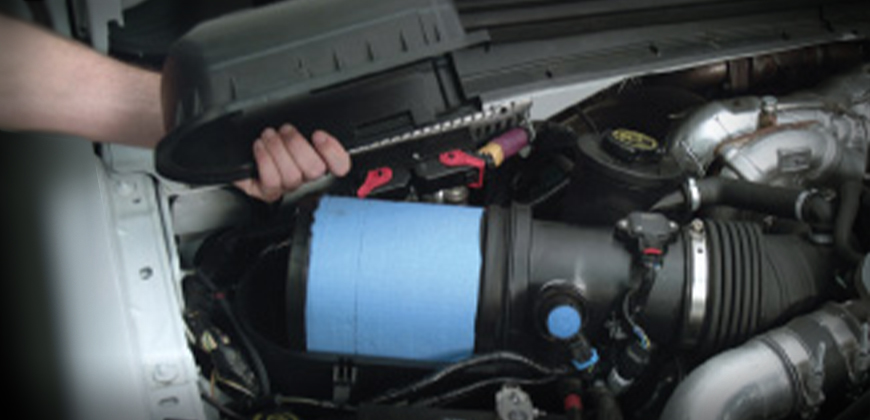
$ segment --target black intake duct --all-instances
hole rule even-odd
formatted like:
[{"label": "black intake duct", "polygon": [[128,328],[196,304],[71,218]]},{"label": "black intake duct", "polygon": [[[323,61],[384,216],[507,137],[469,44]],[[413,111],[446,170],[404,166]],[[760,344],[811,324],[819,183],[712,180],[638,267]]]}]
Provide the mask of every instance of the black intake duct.
[{"label": "black intake duct", "polygon": [[[742,342],[755,334],[811,309],[824,300],[827,285],[833,284],[832,273],[833,256],[830,249],[813,245],[799,236],[764,234],[757,223],[708,220],[695,220],[682,230],[666,254],[657,280],[650,291],[640,322],[655,342],[680,344],[707,354]],[[542,334],[542,314],[534,308],[541,305],[542,291],[555,284],[574,296],[583,312],[585,333],[592,338],[603,333],[605,321],[616,310],[637,273],[633,254],[614,234],[614,228],[571,226],[559,223],[532,220],[528,208],[515,207],[509,210],[497,208],[487,211],[485,227],[484,266],[478,315],[477,352],[506,347],[524,351],[520,343],[527,343],[529,332]]]},{"label": "black intake duct", "polygon": [[[485,354],[502,350],[515,351],[549,364],[565,364],[564,344],[557,335],[571,329],[549,325],[550,315],[564,315],[564,308],[574,308],[582,321],[582,334],[593,348],[604,345],[610,332],[606,321],[619,316],[624,296],[638,276],[637,256],[615,233],[613,226],[584,227],[532,219],[529,207],[517,206],[510,208],[491,208],[481,212],[478,237],[481,263],[476,281],[479,292],[472,306],[470,353]],[[685,349],[701,357],[741,343],[756,334],[818,307],[834,283],[832,266],[835,259],[830,248],[814,245],[795,234],[766,234],[754,223],[696,220],[680,229],[663,256],[661,268],[635,320],[658,346]],[[274,388],[286,392],[297,391],[301,382],[318,394],[328,395],[330,373],[337,362],[353,356],[361,389],[380,390],[388,377],[399,381],[407,372],[431,369],[435,365],[412,358],[404,360],[354,353],[314,352],[307,346],[306,308],[310,303],[309,266],[319,248],[334,264],[338,249],[327,242],[320,248],[311,245],[318,240],[311,228],[325,217],[316,211],[300,213],[289,248],[277,248],[262,258],[245,274],[236,303],[241,321],[264,356],[264,362],[273,374]],[[379,300],[408,310],[406,317],[421,320],[413,324],[424,330],[430,327],[422,317],[439,320],[439,313],[459,303],[429,306],[409,305],[401,293]],[[371,287],[352,275],[347,287],[356,290],[346,296],[387,293],[388,289]],[[425,288],[423,277],[408,277],[409,293]],[[445,217],[451,207],[429,205],[429,217]],[[300,382],[289,379],[302,376],[312,381]],[[428,218],[416,217],[409,220],[429,223]],[[426,270],[440,270],[434,264]],[[352,234],[342,230],[342,238]],[[414,240],[400,245],[413,246]]]},{"label": "black intake duct", "polygon": [[[320,267],[338,271],[335,264],[351,264],[363,257],[346,258],[364,244],[411,255],[426,255],[444,230],[428,230],[415,241],[408,242],[405,235],[388,235],[383,228],[371,232],[346,230],[332,240],[312,234],[310,218],[297,227],[297,235],[309,235],[327,255],[318,255],[302,246],[294,246],[287,282],[289,341],[297,344],[297,350],[311,350],[312,327],[343,331],[349,321],[357,328],[394,329],[396,316],[423,332],[433,320],[448,319],[459,306],[471,314],[466,325],[461,319],[425,334],[454,334],[457,328],[467,328],[472,335],[466,347],[468,354],[507,350],[544,357],[552,355],[553,343],[580,330],[593,343],[609,335],[604,323],[621,309],[624,296],[640,277],[636,251],[616,235],[614,227],[582,227],[532,219],[529,207],[515,206],[509,209],[493,207],[482,213],[482,232],[465,234],[465,241],[481,240],[482,265],[479,283],[455,286],[479,291],[477,299],[465,302],[430,299],[419,290],[438,290],[451,280],[429,275],[456,268],[427,263],[434,273],[384,282],[387,273],[362,272],[369,264],[341,271],[357,277],[340,276],[329,294],[311,295],[309,261],[319,257]],[[707,354],[742,342],[757,333],[816,306],[824,298],[826,285],[833,284],[830,249],[810,244],[798,235],[767,235],[755,223],[696,220],[680,231],[663,256],[658,273],[645,298],[644,308],[636,320],[655,343],[676,344]],[[390,225],[395,216],[384,217],[402,210],[403,232],[421,231],[430,218],[448,219],[459,214],[455,207],[373,201],[331,200],[329,206],[340,206],[341,212],[314,212],[313,224],[330,222],[344,214],[373,214],[346,226]],[[358,322],[363,305],[403,305],[383,324]],[[307,322],[313,305],[329,305],[331,321]],[[550,326],[551,318],[567,317],[568,327]],[[388,339],[372,338],[366,331],[347,330],[367,341]],[[331,301],[353,299],[356,295],[357,303],[333,305]],[[342,353],[363,356],[368,354],[348,347]],[[405,353],[399,358],[416,360],[415,356]],[[395,341],[396,334],[381,335]],[[417,242],[421,248],[407,252]],[[463,252],[476,252],[474,245]],[[477,225],[465,223],[473,231]]]}]

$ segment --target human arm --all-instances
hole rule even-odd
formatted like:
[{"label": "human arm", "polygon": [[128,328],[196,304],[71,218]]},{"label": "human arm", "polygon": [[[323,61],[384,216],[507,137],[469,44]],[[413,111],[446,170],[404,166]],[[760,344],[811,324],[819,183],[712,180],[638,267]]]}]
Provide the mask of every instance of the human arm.
[{"label": "human arm", "polygon": [[[155,147],[164,134],[160,92],[160,74],[123,63],[101,54],[77,42],[59,37],[33,25],[0,15],[0,104],[0,128],[22,131],[43,131],[69,134],[100,142],[109,142],[151,148]],[[290,126],[284,126],[279,130],[267,129],[254,144],[253,150],[259,174],[258,178],[239,181],[235,185],[250,195],[266,201],[276,201],[285,192],[290,191],[329,172],[341,176],[350,170],[350,158],[339,142],[325,132],[314,132],[311,143],[301,134]]]},{"label": "human arm", "polygon": [[53,132],[69,134],[100,142],[110,142],[154,148],[164,134],[160,101],[160,74],[131,66],[103,55],[75,41],[63,38],[30,24],[0,14],[0,75],[0,127],[11,130]]}]

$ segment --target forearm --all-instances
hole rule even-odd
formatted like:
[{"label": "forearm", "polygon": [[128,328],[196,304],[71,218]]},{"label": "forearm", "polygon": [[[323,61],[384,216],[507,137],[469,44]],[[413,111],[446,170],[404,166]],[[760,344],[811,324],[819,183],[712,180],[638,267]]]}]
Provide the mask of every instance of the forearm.
[{"label": "forearm", "polygon": [[49,131],[76,135],[95,141],[120,143],[153,148],[164,134],[160,101],[160,74],[130,66],[100,54],[81,44],[61,38],[34,26],[0,15],[0,110],[0,128],[15,130]]}]

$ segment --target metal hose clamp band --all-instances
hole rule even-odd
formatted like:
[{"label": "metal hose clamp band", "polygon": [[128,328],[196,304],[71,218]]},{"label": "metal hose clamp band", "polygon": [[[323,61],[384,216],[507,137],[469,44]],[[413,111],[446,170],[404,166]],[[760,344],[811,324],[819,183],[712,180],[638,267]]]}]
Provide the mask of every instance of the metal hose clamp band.
[{"label": "metal hose clamp band", "polygon": [[687,193],[689,201],[691,212],[695,212],[700,209],[701,203],[701,196],[700,191],[698,187],[697,182],[694,178],[688,178],[686,186]]},{"label": "metal hose clamp band", "polygon": [[817,193],[817,190],[813,189],[809,189],[801,192],[796,201],[795,202],[795,216],[798,221],[805,222],[802,213],[803,207],[806,202],[808,198]]},{"label": "metal hose clamp band", "polygon": [[701,220],[695,219],[690,225],[689,232],[689,258],[691,265],[689,285],[687,316],[684,325],[683,343],[689,346],[697,345],[706,313],[706,308],[709,291],[709,255],[704,225]]}]

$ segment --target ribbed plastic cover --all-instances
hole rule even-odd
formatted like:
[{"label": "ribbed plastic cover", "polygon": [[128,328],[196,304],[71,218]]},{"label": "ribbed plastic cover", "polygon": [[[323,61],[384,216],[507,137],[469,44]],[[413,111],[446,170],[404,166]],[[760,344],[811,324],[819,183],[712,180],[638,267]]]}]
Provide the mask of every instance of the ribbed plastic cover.
[{"label": "ribbed plastic cover", "polygon": [[[442,55],[485,38],[466,36],[452,3],[447,0],[293,0],[237,13],[198,26],[179,40],[171,49],[164,68],[162,92],[165,125],[169,134],[158,147],[156,166],[162,175],[176,180],[195,183],[225,182],[254,175],[251,143],[265,127],[292,121],[306,134],[317,128],[327,129],[349,145],[374,139],[385,133],[411,129],[449,110],[450,101],[442,98],[438,77],[425,78],[420,74],[436,72],[432,67],[407,70],[403,67]],[[366,78],[394,70],[402,73],[365,83]]]}]

